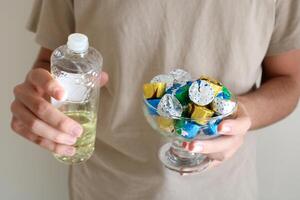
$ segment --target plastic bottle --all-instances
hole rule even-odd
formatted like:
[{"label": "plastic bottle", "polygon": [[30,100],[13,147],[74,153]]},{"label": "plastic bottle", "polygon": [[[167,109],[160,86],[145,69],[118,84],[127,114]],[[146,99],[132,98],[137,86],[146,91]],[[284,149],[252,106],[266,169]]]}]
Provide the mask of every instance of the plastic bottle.
[{"label": "plastic bottle", "polygon": [[65,92],[64,98],[59,102],[52,98],[51,101],[54,106],[68,116],[80,123],[83,128],[83,133],[77,140],[76,144],[73,146],[76,148],[76,152],[74,156],[63,156],[54,154],[55,158],[64,163],[69,164],[81,163],[89,159],[94,151],[94,147],[96,134],[97,118],[97,114],[100,91],[99,88],[100,73],[102,69],[103,59],[100,53],[94,48],[89,46],[88,37],[79,33],[75,33],[70,35],[69,35],[67,44],[59,47],[52,52],[51,59],[51,72],[54,78],[59,81],[64,88]]}]

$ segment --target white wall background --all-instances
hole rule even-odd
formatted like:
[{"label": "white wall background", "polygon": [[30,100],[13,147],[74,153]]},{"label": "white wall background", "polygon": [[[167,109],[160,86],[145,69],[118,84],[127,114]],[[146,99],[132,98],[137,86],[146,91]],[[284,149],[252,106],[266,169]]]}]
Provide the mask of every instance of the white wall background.
[{"label": "white wall background", "polygon": [[[25,30],[25,24],[30,12],[33,0],[20,1],[6,0],[1,0],[0,3],[0,56],[1,60],[0,64],[1,68],[0,79],[1,94],[0,99],[0,117],[1,122],[0,131],[0,200],[68,200],[67,172],[67,167],[59,163],[52,158],[51,154],[32,144],[24,140],[15,134],[10,130],[10,121],[11,115],[9,109],[9,105],[13,98],[12,93],[13,86],[22,81],[26,73],[29,69],[37,53],[38,47],[33,40],[33,35]],[[271,199],[276,200],[300,200],[300,132],[298,129],[300,121],[300,107],[289,117],[283,121],[271,127],[260,131],[262,134],[258,138],[258,167],[260,198],[262,200],[267,200]]]},{"label": "white wall background", "polygon": [[32,34],[25,30],[25,26],[32,6],[33,0],[15,1],[17,0],[0,0],[0,66],[1,70],[0,75],[0,85],[1,89],[0,102],[0,158],[0,200],[68,200],[67,167],[59,163],[53,159],[51,154],[30,143],[13,133],[10,129],[10,120],[11,116],[9,106],[13,98],[12,93],[13,86],[23,81],[26,73],[30,68],[34,60],[38,50],[38,46],[36,45]]}]

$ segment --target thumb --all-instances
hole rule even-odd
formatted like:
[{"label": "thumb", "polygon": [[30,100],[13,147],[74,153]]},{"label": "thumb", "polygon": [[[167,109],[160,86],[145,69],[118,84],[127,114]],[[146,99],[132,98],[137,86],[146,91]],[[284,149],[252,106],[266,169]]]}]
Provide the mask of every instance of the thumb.
[{"label": "thumb", "polygon": [[218,128],[218,132],[223,135],[239,135],[244,134],[248,131],[251,126],[251,120],[244,106],[245,105],[239,104],[239,106],[237,114],[235,119],[228,119],[224,120],[219,124]]}]

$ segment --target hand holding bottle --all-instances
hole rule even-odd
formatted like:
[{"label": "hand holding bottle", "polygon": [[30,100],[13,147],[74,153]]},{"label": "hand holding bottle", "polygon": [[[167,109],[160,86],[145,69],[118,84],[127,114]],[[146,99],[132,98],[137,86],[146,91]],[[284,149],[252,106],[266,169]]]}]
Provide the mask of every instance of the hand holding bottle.
[{"label": "hand holding bottle", "polygon": [[[76,143],[77,138],[81,135],[83,130],[79,123],[68,117],[49,103],[47,100],[50,96],[60,101],[64,96],[64,89],[59,82],[52,78],[51,74],[47,70],[40,68],[32,69],[28,74],[25,81],[14,88],[15,99],[11,105],[11,110],[13,115],[11,123],[11,127],[15,132],[29,140],[51,151],[61,155],[71,156],[75,153],[75,149],[72,145]],[[108,80],[108,75],[104,72],[102,72],[100,77],[100,86],[104,85]]]}]

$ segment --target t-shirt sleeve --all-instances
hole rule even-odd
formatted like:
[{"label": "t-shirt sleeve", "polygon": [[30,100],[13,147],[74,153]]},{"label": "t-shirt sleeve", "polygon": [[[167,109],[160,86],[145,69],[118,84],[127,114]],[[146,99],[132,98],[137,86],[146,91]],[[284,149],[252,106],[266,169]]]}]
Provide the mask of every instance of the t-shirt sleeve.
[{"label": "t-shirt sleeve", "polygon": [[300,49],[300,0],[276,0],[276,12],[274,28],[269,47],[267,52],[267,56],[272,56],[276,55],[296,49]]},{"label": "t-shirt sleeve", "polygon": [[35,33],[35,39],[37,43],[44,47],[52,50],[56,48],[61,45],[65,44],[67,39],[68,35],[74,32],[75,26],[74,14],[73,9],[73,4],[72,0],[35,0],[32,11],[27,25],[27,29]]}]

